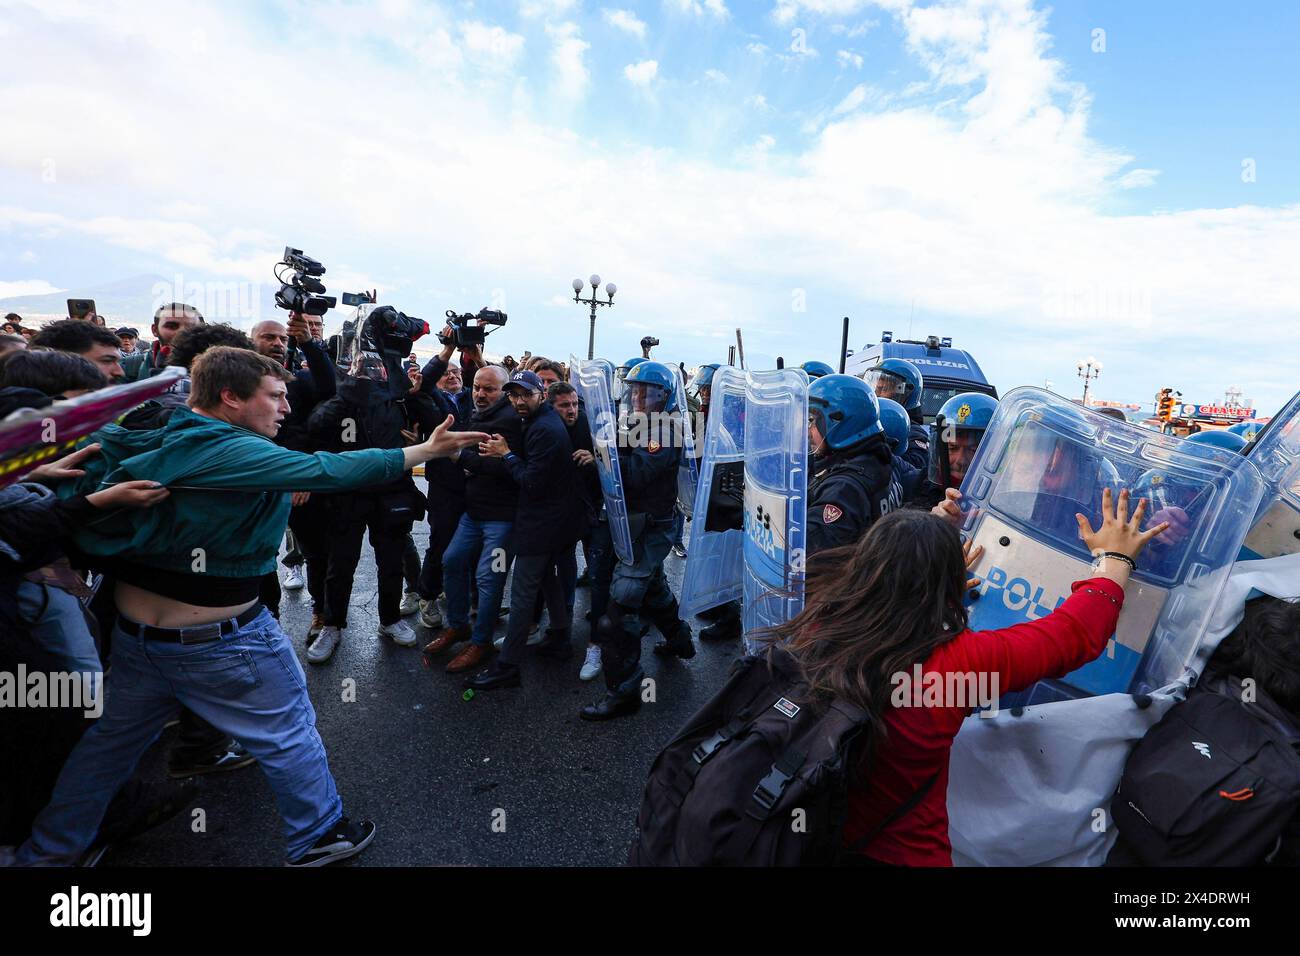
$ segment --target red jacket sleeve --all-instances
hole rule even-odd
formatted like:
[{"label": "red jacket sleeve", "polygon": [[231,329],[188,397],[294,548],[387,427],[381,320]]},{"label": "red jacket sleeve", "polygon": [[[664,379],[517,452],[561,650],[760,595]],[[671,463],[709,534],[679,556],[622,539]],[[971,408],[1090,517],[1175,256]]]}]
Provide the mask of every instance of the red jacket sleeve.
[{"label": "red jacket sleeve", "polygon": [[1072,594],[1056,610],[1039,620],[1022,623],[1005,629],[974,632],[961,645],[961,662],[945,662],[945,668],[997,673],[999,693],[1019,691],[1042,679],[1061,677],[1099,657],[1114,632],[1124,598],[1123,589],[1109,579],[1094,578],[1072,584]]}]

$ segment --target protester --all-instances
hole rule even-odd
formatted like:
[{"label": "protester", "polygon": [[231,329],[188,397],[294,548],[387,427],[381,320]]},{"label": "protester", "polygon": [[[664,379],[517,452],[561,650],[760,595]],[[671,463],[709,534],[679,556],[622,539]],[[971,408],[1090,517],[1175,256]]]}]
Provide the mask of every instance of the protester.
[{"label": "protester", "polygon": [[55,322],[44,327],[28,344],[32,347],[41,347],[81,355],[96,365],[110,381],[115,382],[125,377],[117,337],[110,332],[85,321],[69,319]]},{"label": "protester", "polygon": [[28,345],[27,341],[23,336],[16,334],[0,334],[0,356],[12,351],[27,349]]},{"label": "protester", "polygon": [[139,381],[155,375],[168,364],[168,356],[175,337],[188,328],[204,323],[204,319],[197,309],[186,304],[173,302],[156,310],[152,321],[153,343],[147,351],[137,351],[122,361],[126,381]]},{"label": "protester", "polygon": [[118,337],[121,351],[124,357],[135,352],[139,341],[139,333],[135,328],[129,327],[124,327],[116,329],[114,334]]},{"label": "protester", "polygon": [[[946,802],[950,746],[973,704],[946,700],[943,707],[890,707],[897,674],[912,674],[914,666],[946,676],[940,686],[954,686],[946,675],[990,674],[1001,694],[1022,690],[1043,679],[1062,676],[1101,655],[1116,626],[1133,560],[1165,524],[1140,532],[1146,505],[1141,501],[1130,515],[1127,490],[1114,499],[1108,488],[1104,496],[1102,526],[1095,531],[1081,515],[1078,529],[1090,551],[1103,556],[1093,565],[1094,577],[1073,584],[1072,595],[1050,615],[998,631],[969,631],[963,601],[969,582],[966,568],[979,559],[981,548],[965,556],[956,530],[926,512],[904,509],[887,514],[852,545],[826,551],[809,559],[804,611],[767,635],[793,654],[820,706],[839,699],[860,707],[870,715],[870,742],[860,755],[861,773],[850,790],[843,842],[867,862],[894,865],[952,865]],[[891,819],[895,811],[906,804],[911,809]]]},{"label": "protester", "polygon": [[22,334],[23,330],[22,317],[16,313],[11,312],[6,314],[3,321],[3,325],[0,325],[0,332],[7,334]]},{"label": "protester", "polygon": [[194,361],[191,407],[175,411],[165,428],[142,433],[109,426],[96,434],[102,454],[84,476],[57,489],[69,495],[130,476],[169,487],[169,509],[153,509],[144,524],[118,517],[83,527],[76,536],[80,549],[116,570],[119,579],[115,596],[120,616],[113,635],[113,680],[132,692],[109,694],[103,715],[81,740],[63,769],[51,800],[16,856],[23,863],[71,861],[91,843],[109,802],[180,701],[241,740],[257,758],[278,798],[291,866],[318,866],[356,854],[374,838],[374,824],[345,817],[318,733],[303,674],[283,632],[256,599],[259,578],[273,567],[293,490],[334,491],[392,479],[414,465],[487,439],[482,433],[449,434],[446,421],[425,442],[402,449],[307,455],[276,447],[272,441],[286,412],[286,370],[264,357],[238,349],[213,348]]},{"label": "protester", "polygon": [[[500,604],[510,563],[513,556],[513,530],[520,490],[501,458],[480,455],[476,448],[466,448],[455,461],[466,470],[465,511],[442,558],[447,615],[444,628],[423,650],[429,660],[469,637],[469,643],[447,663],[446,672],[459,673],[477,667],[492,650],[493,633],[500,613]],[[508,375],[500,365],[480,368],[474,377],[473,398],[476,409],[467,427],[503,437],[508,447],[517,454],[523,453],[523,437],[520,417],[502,391]],[[476,588],[478,609],[474,627],[470,627],[470,588]]]}]

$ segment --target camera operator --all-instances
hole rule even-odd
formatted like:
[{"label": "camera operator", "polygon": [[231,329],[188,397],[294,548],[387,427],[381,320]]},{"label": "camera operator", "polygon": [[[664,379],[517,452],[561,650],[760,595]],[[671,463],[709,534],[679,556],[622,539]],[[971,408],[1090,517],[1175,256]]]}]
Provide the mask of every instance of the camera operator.
[{"label": "camera operator", "polygon": [[148,351],[137,351],[121,360],[126,382],[140,381],[157,374],[167,364],[171,346],[177,335],[189,328],[204,323],[204,319],[197,309],[183,303],[172,303],[158,308],[153,318],[152,329],[154,341]]},{"label": "camera operator", "polygon": [[[290,312],[287,326],[275,319],[264,320],[253,327],[251,335],[257,351],[284,366],[295,378],[287,384],[287,396],[291,409],[276,437],[276,443],[289,449],[311,453],[317,449],[308,435],[308,419],[317,405],[335,396],[337,379],[335,368],[322,343],[323,323],[322,317]],[[296,590],[307,586],[313,605],[313,615],[307,638],[309,645],[323,628],[324,586],[329,544],[329,519],[319,500],[314,503],[309,492],[293,494],[287,541],[285,588]],[[281,596],[279,576],[272,571],[263,583],[262,598],[277,619]],[[307,361],[307,370],[299,369],[299,355]],[[301,570],[305,563],[306,575]]]},{"label": "camera operator", "polygon": [[587,515],[579,490],[572,444],[563,420],[545,400],[546,392],[541,379],[533,372],[520,369],[503,388],[524,426],[524,458],[514,452],[499,434],[480,446],[480,454],[501,460],[521,491],[513,531],[515,556],[508,632],[500,655],[484,672],[466,681],[465,686],[479,691],[520,684],[519,668],[532,620],[534,601],[539,593],[544,594],[550,617],[548,630],[536,649],[538,655],[564,661],[573,653],[570,640],[571,608],[567,603],[565,583],[576,579],[575,544],[586,531]]},{"label": "camera operator", "polygon": [[[465,511],[465,470],[454,460],[437,460],[425,468],[430,493],[428,511],[429,541],[420,572],[417,588],[420,601],[419,622],[428,629],[437,628],[443,623],[436,599],[444,588],[443,556]],[[419,392],[433,402],[440,418],[452,413],[458,428],[467,428],[475,409],[473,388],[462,385],[462,373],[471,379],[483,365],[482,351],[477,345],[462,350],[460,367],[452,362],[456,344],[451,325],[446,325],[440,338],[443,343],[442,350],[427,363],[420,374]]]},{"label": "camera operator", "polygon": [[[414,646],[418,640],[412,628],[402,619],[403,554],[413,522],[423,517],[426,500],[407,473],[381,483],[355,489],[344,495],[330,495],[324,503],[329,530],[328,559],[324,580],[324,610],[320,632],[307,648],[307,661],[322,665],[333,655],[345,630],[354,577],[367,531],[374,552],[378,583],[379,636],[389,637],[400,646]],[[410,395],[409,381],[404,373],[396,383],[389,380],[389,361],[363,346],[370,343],[361,333],[348,376],[338,383],[335,396],[320,404],[309,416],[309,436],[315,446],[327,451],[345,451],[369,448],[400,449],[431,433],[441,419],[432,401],[422,395]]]},{"label": "camera operator", "polygon": [[[465,511],[443,556],[447,617],[446,625],[423,650],[430,659],[469,637],[472,641],[446,665],[448,673],[458,673],[476,667],[490,651],[513,548],[513,525],[518,507],[519,489],[502,459],[480,455],[476,449],[466,448],[455,461],[466,471]],[[477,370],[472,391],[475,408],[466,428],[501,435],[514,453],[523,453],[522,422],[502,389],[508,377],[503,367],[490,365]],[[470,625],[470,587],[477,586],[478,613],[472,632]]]}]

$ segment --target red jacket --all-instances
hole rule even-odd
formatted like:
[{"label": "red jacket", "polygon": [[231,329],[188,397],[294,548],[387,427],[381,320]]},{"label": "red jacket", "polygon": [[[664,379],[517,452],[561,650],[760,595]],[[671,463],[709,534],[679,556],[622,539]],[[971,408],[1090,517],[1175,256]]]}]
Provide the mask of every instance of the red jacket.
[{"label": "red jacket", "polygon": [[[937,773],[936,779],[920,802],[878,834],[862,852],[865,856],[884,863],[911,866],[952,866],[946,801],[951,744],[972,706],[892,706],[885,718],[887,738],[882,741],[862,786],[851,788],[843,842],[848,845],[868,833]],[[1055,611],[1041,619],[999,630],[965,631],[934,651],[921,667],[921,674],[981,673],[998,694],[1023,690],[1040,679],[1061,677],[1100,656],[1114,631],[1124,595],[1122,588],[1107,579],[1095,578],[1073,584],[1071,596]]]}]

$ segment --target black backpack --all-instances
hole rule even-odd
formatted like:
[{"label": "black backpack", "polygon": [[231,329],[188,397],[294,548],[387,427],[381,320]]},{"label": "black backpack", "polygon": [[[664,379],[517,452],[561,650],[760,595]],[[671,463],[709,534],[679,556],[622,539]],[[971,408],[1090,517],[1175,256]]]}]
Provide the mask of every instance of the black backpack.
[{"label": "black backpack", "polygon": [[829,865],[865,847],[883,828],[910,810],[924,796],[934,778],[851,848],[840,846],[849,782],[870,732],[867,713],[841,701],[818,707],[811,706],[797,662],[781,648],[771,649],[771,667],[765,657],[746,657],[736,663],[726,684],[661,751],[652,765],[638,818],[639,832],[629,851],[629,864],[642,866],[771,865]]},{"label": "black backpack", "polygon": [[1108,865],[1249,866],[1272,861],[1281,848],[1283,834],[1300,809],[1300,730],[1283,710],[1257,687],[1254,702],[1245,703],[1240,679],[1215,677],[1194,689],[1147,732],[1130,755],[1110,807],[1120,838],[1108,861]]}]

